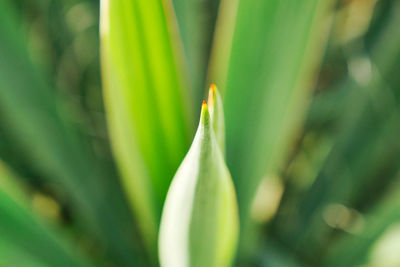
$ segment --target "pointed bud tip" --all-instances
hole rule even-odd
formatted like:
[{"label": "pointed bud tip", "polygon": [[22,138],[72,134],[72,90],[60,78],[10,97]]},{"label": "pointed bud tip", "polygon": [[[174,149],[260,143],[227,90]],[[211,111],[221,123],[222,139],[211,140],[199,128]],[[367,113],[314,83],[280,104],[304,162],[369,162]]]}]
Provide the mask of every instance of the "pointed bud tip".
[{"label": "pointed bud tip", "polygon": [[208,113],[208,107],[207,102],[203,100],[202,105],[202,112],[200,113],[203,113],[207,111]]},{"label": "pointed bud tip", "polygon": [[208,117],[209,115],[208,105],[207,105],[206,101],[203,101],[202,104],[201,113],[201,117],[204,118],[204,116]]},{"label": "pointed bud tip", "polygon": [[211,109],[213,106],[216,92],[216,88],[215,84],[211,84],[209,90],[208,100],[208,104],[210,107]]},{"label": "pointed bud tip", "polygon": [[206,101],[203,100],[202,105],[202,109],[208,108]]}]

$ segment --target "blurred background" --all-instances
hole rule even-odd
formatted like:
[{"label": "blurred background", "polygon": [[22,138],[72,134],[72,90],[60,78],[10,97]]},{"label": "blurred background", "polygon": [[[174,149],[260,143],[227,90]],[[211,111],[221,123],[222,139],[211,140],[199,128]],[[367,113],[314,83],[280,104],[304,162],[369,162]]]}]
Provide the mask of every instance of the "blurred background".
[{"label": "blurred background", "polygon": [[[271,163],[268,167],[254,170],[254,176],[263,175],[247,190],[247,169],[241,165],[244,150],[252,136],[240,137],[248,128],[237,129],[244,115],[232,116],[239,107],[252,116],[270,109],[257,110],[257,95],[262,88],[260,79],[251,79],[255,70],[262,69],[258,47],[277,39],[267,39],[261,29],[273,28],[277,36],[289,34],[293,23],[302,19],[302,14],[283,6],[277,16],[284,16],[281,20],[267,13],[254,18],[255,29],[246,29],[246,23],[240,24],[248,10],[238,14],[237,23],[244,27],[236,29],[232,50],[246,51],[232,56],[230,69],[226,79],[213,78],[212,68],[220,68],[218,47],[211,53],[215,30],[221,36],[224,25],[218,28],[217,17],[219,1],[174,1],[174,6],[195,105],[192,109],[198,114],[208,81],[217,80],[225,94],[227,123],[227,160],[238,192],[239,206],[249,212],[249,218],[242,221],[242,234],[236,266],[345,266],[400,267],[400,2],[395,0],[342,0],[334,3],[323,19],[331,20],[325,30],[327,41],[320,53],[308,53],[311,59],[322,63],[312,65],[313,77],[301,109],[305,115],[300,117],[296,127],[288,127],[290,133],[268,132],[258,138],[269,138],[270,134],[286,135],[284,144],[266,157]],[[68,266],[85,265],[108,266],[151,266],[155,263],[146,254],[135,219],[128,206],[110,146],[103,101],[99,53],[99,1],[91,0],[2,0],[0,4],[0,266]],[[289,56],[270,57],[285,82],[286,65],[280,62],[293,60]],[[248,102],[233,93],[239,90],[254,94]],[[278,50],[291,45],[291,35],[287,35],[282,46],[275,44]],[[274,128],[274,120],[280,120],[278,107],[276,115],[265,128]],[[255,45],[254,49],[242,48],[241,40]],[[273,82],[278,89],[280,81],[266,77],[266,83]],[[253,151],[260,161],[264,160],[263,151]],[[256,120],[247,127],[258,127]],[[294,84],[302,78],[293,78]],[[48,265],[42,263],[44,257]]]}]

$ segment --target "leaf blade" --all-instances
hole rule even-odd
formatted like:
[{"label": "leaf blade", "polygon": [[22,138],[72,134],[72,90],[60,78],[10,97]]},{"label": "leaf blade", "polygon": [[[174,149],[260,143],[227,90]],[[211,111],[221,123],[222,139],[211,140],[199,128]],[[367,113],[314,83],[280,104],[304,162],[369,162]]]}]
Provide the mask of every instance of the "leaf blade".
[{"label": "leaf blade", "polygon": [[172,39],[173,17],[167,1],[152,0],[145,3],[141,1],[116,1],[102,0],[101,5],[101,45],[102,73],[104,85],[103,91],[106,104],[107,116],[114,154],[117,159],[123,182],[149,251],[155,251],[156,237],[162,206],[171,178],[188,148],[192,129],[192,120],[191,99],[188,91],[184,90],[185,82],[178,57],[176,45]]},{"label": "leaf blade", "polygon": [[[232,42],[232,46],[227,49],[223,44],[214,43],[212,63],[210,67],[210,80],[215,80],[224,90],[224,99],[226,120],[227,162],[237,185],[242,226],[248,220],[251,203],[259,183],[264,175],[277,169],[286,155],[290,142],[295,134],[304,115],[310,93],[329,32],[331,17],[328,12],[335,1],[315,1],[292,3],[288,1],[238,1],[231,5],[221,3],[226,8],[219,13],[224,16],[219,18],[217,27],[228,33],[221,37],[227,42]],[[244,105],[244,98],[246,108],[238,108]],[[217,37],[216,41],[222,42]]]}]

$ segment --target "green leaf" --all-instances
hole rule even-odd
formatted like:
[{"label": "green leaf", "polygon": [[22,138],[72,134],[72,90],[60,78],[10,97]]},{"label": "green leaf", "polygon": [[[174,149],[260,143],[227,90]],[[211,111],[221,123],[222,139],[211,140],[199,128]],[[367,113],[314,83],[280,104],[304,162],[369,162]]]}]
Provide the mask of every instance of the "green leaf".
[{"label": "green leaf", "polygon": [[229,172],[225,164],[212,127],[207,104],[203,101],[200,123],[192,145],[176,174],[169,189],[163,212],[159,237],[159,246],[160,262],[163,267],[192,266],[200,266],[221,267],[230,265],[234,255],[238,234],[238,215],[235,191]]},{"label": "green leaf", "polygon": [[180,62],[176,55],[176,45],[171,36],[174,24],[173,15],[168,4],[160,0],[141,1],[103,0],[101,4],[101,43],[102,75],[104,87],[104,94],[110,134],[114,151],[129,199],[150,253],[156,254],[156,238],[162,206],[172,177],[189,146],[192,133],[192,112],[191,100],[183,80]]},{"label": "green leaf", "polygon": [[87,266],[88,264],[76,250],[71,242],[51,227],[35,217],[29,207],[28,197],[19,189],[19,185],[15,183],[13,175],[0,162],[0,241],[0,265],[3,266],[70,266]]},{"label": "green leaf", "polygon": [[266,1],[260,0],[251,0],[222,3],[221,16],[218,20],[217,35],[219,31],[226,33],[216,38],[211,68],[210,80],[215,81],[224,89],[224,95],[227,141],[227,162],[237,185],[239,205],[241,212],[241,221],[247,220],[250,206],[258,185],[267,172],[273,172],[285,157],[303,118],[325,46],[331,20],[330,10],[334,0],[287,1],[277,0]]}]

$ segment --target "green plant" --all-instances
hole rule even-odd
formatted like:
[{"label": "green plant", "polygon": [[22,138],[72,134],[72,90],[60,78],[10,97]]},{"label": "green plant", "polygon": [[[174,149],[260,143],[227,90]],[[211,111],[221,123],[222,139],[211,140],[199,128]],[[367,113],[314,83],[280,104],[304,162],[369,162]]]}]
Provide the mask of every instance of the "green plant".
[{"label": "green plant", "polygon": [[[400,222],[398,177],[400,156],[399,75],[400,36],[397,29],[400,21],[400,6],[396,0],[380,1],[309,0],[305,1],[271,0],[200,1],[192,0],[70,0],[13,1],[1,0],[0,9],[0,266],[158,266],[168,267],[205,266],[361,266],[398,266],[398,226]],[[208,102],[202,104],[209,83]]]},{"label": "green plant", "polygon": [[[203,102],[199,126],[190,149],[178,170],[171,184],[164,206],[160,229],[159,247],[160,253],[160,262],[162,266],[229,266],[232,261],[238,237],[238,216],[236,196],[232,180],[223,157],[221,144],[217,139],[217,134],[223,129],[216,127],[221,119],[216,108],[221,106],[220,98],[214,99],[219,95],[214,85],[210,91],[209,109],[205,101]],[[173,239],[174,245],[170,246]]]}]

